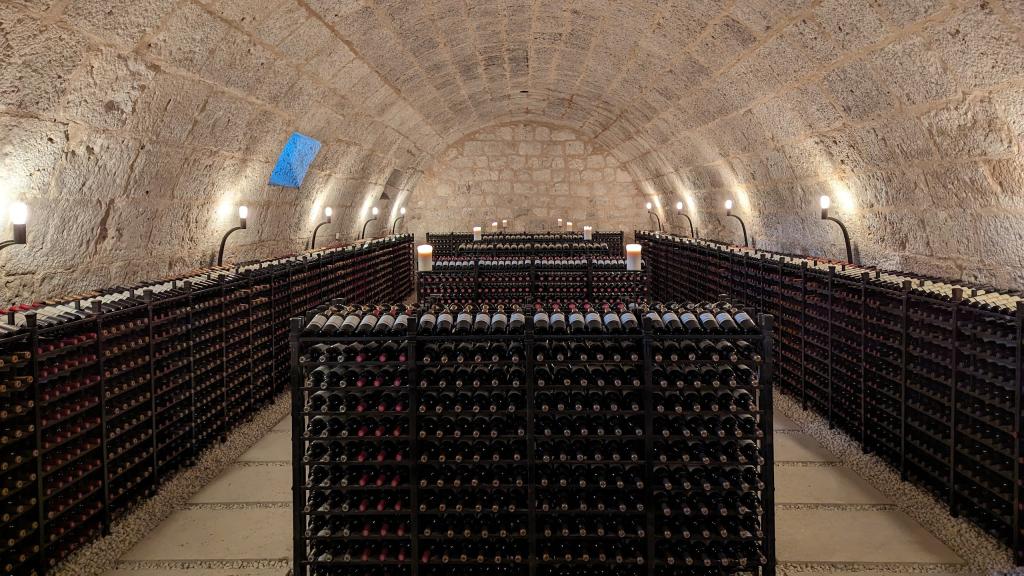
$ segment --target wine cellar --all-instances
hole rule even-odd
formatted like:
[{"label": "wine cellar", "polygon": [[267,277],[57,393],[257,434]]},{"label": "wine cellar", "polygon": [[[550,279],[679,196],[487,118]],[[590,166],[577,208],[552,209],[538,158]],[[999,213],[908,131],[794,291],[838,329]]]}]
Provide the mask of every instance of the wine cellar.
[{"label": "wine cellar", "polygon": [[770,513],[772,488],[770,323],[759,329],[747,314],[685,309],[677,313],[659,306],[643,314],[635,307],[605,310],[540,308],[527,319],[519,307],[494,312],[420,313],[396,308],[365,314],[344,306],[324,307],[293,323],[293,430],[296,498],[295,575],[334,574],[341,568],[364,565],[394,566],[392,574],[431,574],[450,566],[473,573],[545,574],[584,573],[594,565],[613,566],[616,574],[659,574],[688,569],[774,573],[774,531]]},{"label": "wine cellar", "polygon": [[0,0],[0,576],[964,576],[1009,576],[1024,569],[1024,0],[414,0]]}]

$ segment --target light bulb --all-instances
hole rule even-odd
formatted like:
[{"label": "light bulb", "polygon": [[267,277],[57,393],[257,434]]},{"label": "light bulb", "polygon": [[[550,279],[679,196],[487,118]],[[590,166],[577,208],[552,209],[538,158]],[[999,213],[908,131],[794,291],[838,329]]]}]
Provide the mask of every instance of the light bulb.
[{"label": "light bulb", "polygon": [[498,226],[498,222],[496,221],[492,221],[491,225],[492,227],[496,227]]},{"label": "light bulb", "polygon": [[324,210],[324,215],[329,218],[332,216],[333,212],[332,208],[327,206]]},{"label": "light bulb", "polygon": [[646,205],[645,204],[647,210],[651,210],[652,208],[652,204],[651,202],[647,202]]},{"label": "light bulb", "polygon": [[725,209],[728,210],[732,210],[733,206],[733,201],[730,199],[725,201]]},{"label": "light bulb", "polygon": [[400,208],[400,215],[404,216],[406,213],[406,209],[404,206]]},{"label": "light bulb", "polygon": [[829,196],[824,195],[819,198],[820,208],[826,210],[830,208],[831,201]]},{"label": "light bulb", "polygon": [[371,212],[373,216],[377,216],[379,214],[379,210],[377,207],[373,207],[371,211]]},{"label": "light bulb", "polygon": [[676,204],[676,209],[680,211],[683,209],[683,203],[682,201],[678,201]]},{"label": "light bulb", "polygon": [[16,202],[10,206],[10,215],[11,223],[15,225],[24,225],[27,223],[28,211],[27,205],[23,202]]},{"label": "light bulb", "polygon": [[247,219],[248,215],[248,210],[247,206],[242,205],[244,206],[239,206],[238,210],[239,218],[245,220],[243,219]]}]

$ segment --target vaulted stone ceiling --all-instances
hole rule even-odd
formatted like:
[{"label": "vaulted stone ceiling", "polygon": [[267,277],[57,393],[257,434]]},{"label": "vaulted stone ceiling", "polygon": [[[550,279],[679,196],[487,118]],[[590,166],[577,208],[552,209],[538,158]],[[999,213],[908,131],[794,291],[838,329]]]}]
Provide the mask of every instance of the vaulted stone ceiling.
[{"label": "vaulted stone ceiling", "polygon": [[[722,218],[721,200],[734,197],[759,246],[836,256],[834,232],[816,220],[816,196],[830,193],[849,224],[865,262],[1024,286],[1024,160],[1024,1],[1011,0],[0,0],[0,205],[22,197],[33,207],[36,242],[24,250],[3,253],[7,293],[46,294],[179,270],[205,261],[226,223],[224,207],[244,201],[254,207],[250,232],[238,241],[237,258],[265,256],[299,248],[319,218],[319,208],[331,204],[344,237],[355,233],[394,170],[401,170],[398,198],[433,192],[417,182],[451,146],[490,126],[520,123],[572,130],[619,162],[641,193],[667,207],[682,199],[707,235],[735,241],[735,229]],[[266,185],[276,155],[293,129],[311,135],[325,144],[304,186],[296,192]],[[650,226],[623,212],[621,229]],[[545,205],[571,204],[557,195]]]}]

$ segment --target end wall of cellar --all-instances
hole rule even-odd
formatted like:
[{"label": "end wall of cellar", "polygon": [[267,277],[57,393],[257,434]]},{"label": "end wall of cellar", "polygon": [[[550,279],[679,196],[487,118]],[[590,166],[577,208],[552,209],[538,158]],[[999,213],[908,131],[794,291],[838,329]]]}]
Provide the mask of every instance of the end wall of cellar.
[{"label": "end wall of cellar", "polygon": [[593,226],[595,230],[632,232],[637,226],[644,227],[647,216],[643,207],[644,199],[630,175],[616,158],[575,131],[566,128],[536,123],[512,123],[489,127],[469,135],[443,152],[428,166],[409,198],[409,230],[423,240],[425,232],[467,231],[477,224],[490,231],[490,222],[509,219],[509,231],[556,230],[558,217],[572,222],[578,232],[584,224]]}]

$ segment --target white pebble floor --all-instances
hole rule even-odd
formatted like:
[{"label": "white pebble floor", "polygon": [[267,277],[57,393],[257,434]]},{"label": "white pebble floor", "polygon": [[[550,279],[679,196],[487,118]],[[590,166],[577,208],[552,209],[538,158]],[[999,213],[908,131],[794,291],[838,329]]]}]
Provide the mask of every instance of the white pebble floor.
[{"label": "white pebble floor", "polygon": [[[924,490],[900,479],[898,471],[876,456],[864,453],[859,443],[840,431],[829,428],[827,421],[816,413],[802,409],[798,400],[776,391],[774,403],[775,411],[783,414],[797,423],[802,431],[816,440],[847,467],[863,478],[893,502],[896,508],[909,516],[951,549],[966,562],[960,570],[951,573],[948,569],[941,569],[941,574],[978,575],[1024,574],[1024,569],[1013,569],[1011,553],[1008,548],[966,520],[952,517],[946,506]],[[859,576],[866,567],[862,565],[832,565],[824,570],[821,565],[805,566],[793,563],[780,564],[780,574],[788,576],[800,576],[811,573],[817,574],[827,571]],[[901,572],[922,572],[922,567],[911,565],[887,565],[882,573],[870,571],[862,573],[871,575]]]},{"label": "white pebble floor", "polygon": [[[127,552],[176,510],[186,507],[191,497],[212,481],[262,438],[290,412],[290,395],[286,393],[278,396],[272,404],[231,432],[224,443],[214,445],[205,451],[194,466],[184,469],[160,487],[155,495],[139,503],[135,509],[111,526],[111,534],[86,546],[71,556],[54,572],[54,576],[95,576],[113,568],[121,556]],[[282,563],[253,562],[251,566],[238,566],[236,562],[231,564],[200,562],[193,568],[272,568]],[[159,568],[163,566],[155,565],[146,567]]]}]

